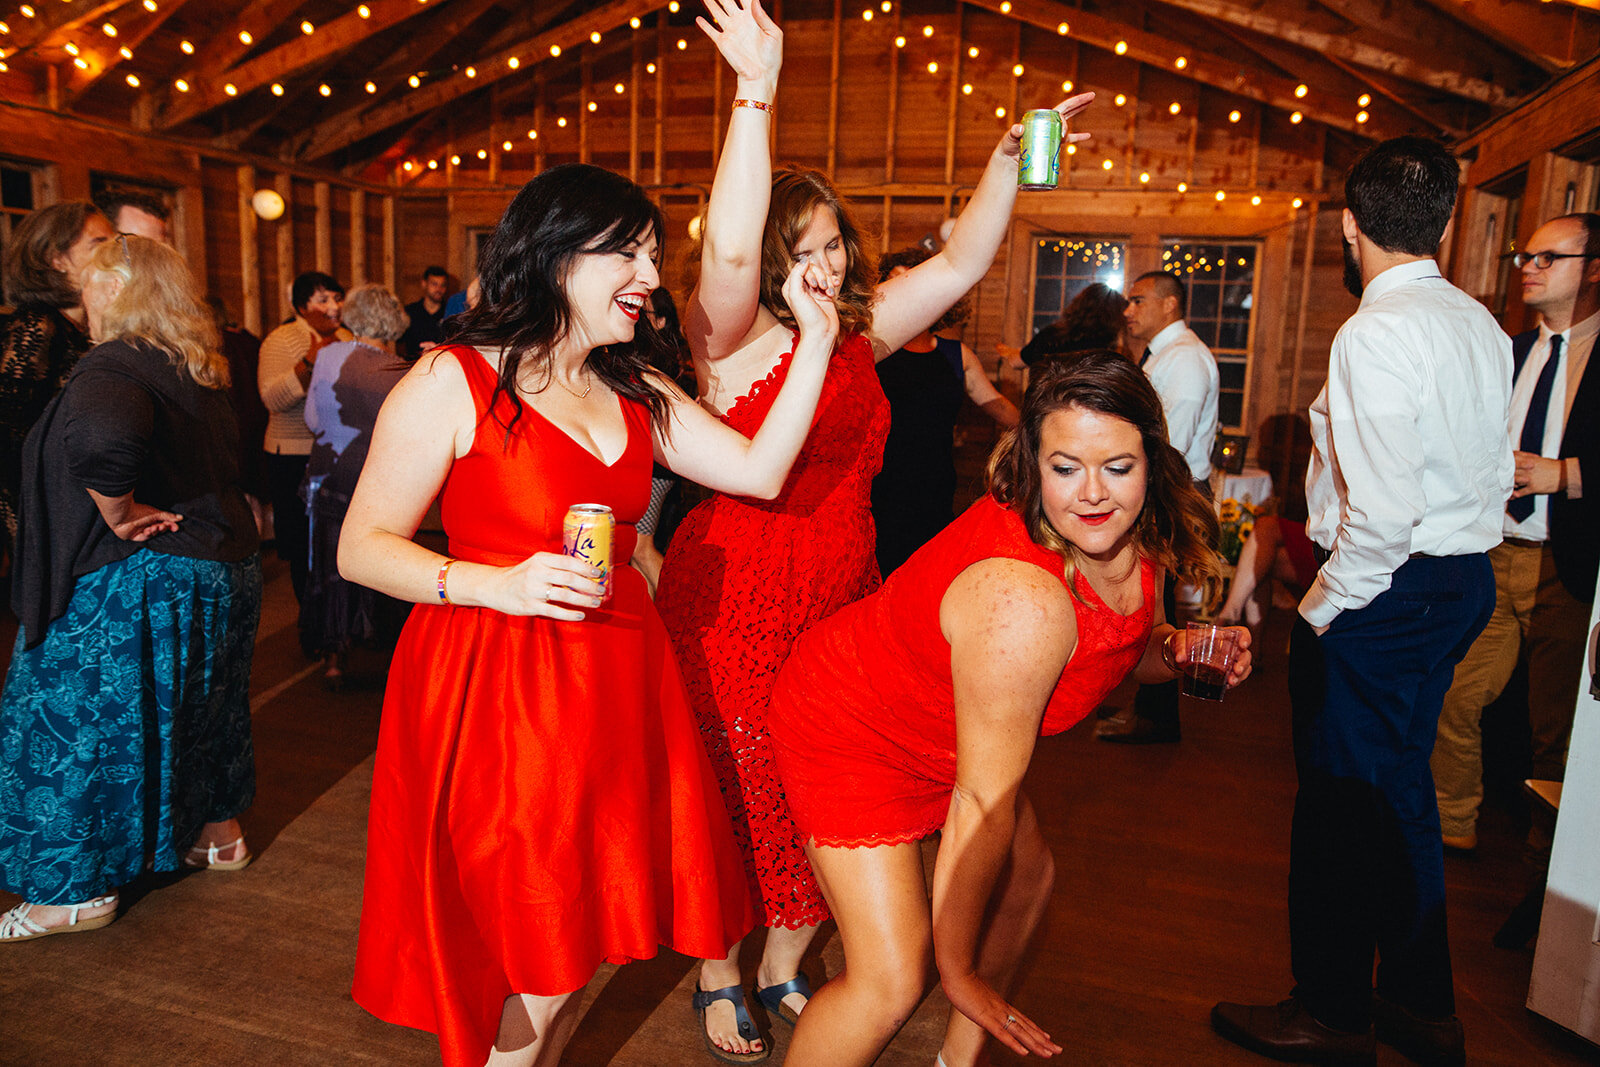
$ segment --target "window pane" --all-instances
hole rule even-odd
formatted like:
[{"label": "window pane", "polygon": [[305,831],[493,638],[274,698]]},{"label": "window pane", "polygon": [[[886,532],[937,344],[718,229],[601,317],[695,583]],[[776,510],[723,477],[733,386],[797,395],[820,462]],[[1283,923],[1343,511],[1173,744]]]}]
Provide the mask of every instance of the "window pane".
[{"label": "window pane", "polygon": [[10,167],[0,167],[0,206],[29,210],[33,209],[32,177],[29,171]]},{"label": "window pane", "polygon": [[1031,317],[1036,330],[1056,320],[1075,297],[1091,284],[1098,282],[1120,292],[1124,285],[1125,242],[1088,236],[1062,234],[1039,238],[1036,242],[1035,286]]},{"label": "window pane", "polygon": [[1189,325],[1217,356],[1220,388],[1219,420],[1225,428],[1243,429],[1245,389],[1248,381],[1252,342],[1250,331],[1256,265],[1259,259],[1259,246],[1253,242],[1191,242],[1180,239],[1166,241],[1163,251],[1163,269],[1172,272],[1189,285]]}]

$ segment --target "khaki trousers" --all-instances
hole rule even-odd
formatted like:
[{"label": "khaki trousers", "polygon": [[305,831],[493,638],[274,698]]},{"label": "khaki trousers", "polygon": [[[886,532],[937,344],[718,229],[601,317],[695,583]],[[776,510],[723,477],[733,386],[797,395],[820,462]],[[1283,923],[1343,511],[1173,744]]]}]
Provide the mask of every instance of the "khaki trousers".
[{"label": "khaki trousers", "polygon": [[1456,670],[1443,707],[1431,761],[1442,831],[1447,836],[1473,835],[1483,792],[1481,716],[1484,708],[1501,695],[1521,655],[1528,659],[1533,778],[1561,780],[1584,655],[1590,606],[1575,599],[1558,580],[1549,548],[1509,541],[1489,551],[1495,577],[1496,601],[1492,618]]}]

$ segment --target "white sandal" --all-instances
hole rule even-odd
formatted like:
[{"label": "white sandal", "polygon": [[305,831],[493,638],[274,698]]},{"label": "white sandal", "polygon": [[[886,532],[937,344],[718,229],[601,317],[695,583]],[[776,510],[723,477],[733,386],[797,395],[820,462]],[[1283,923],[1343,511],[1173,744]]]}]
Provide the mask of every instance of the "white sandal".
[{"label": "white sandal", "polygon": [[[240,849],[241,853],[233,859],[224,861],[218,858],[222,853],[231,852],[245,843],[242,835],[231,842],[206,846],[197,843],[190,848],[184,859],[184,865],[193,868],[226,872],[243,870],[254,858],[247,848]],[[196,857],[203,850],[205,854],[205,862],[199,862]]]},{"label": "white sandal", "polygon": [[[87,932],[102,928],[112,923],[116,918],[117,894],[112,894],[75,904],[63,905],[69,912],[67,921],[63,924],[47,927],[41,925],[29,916],[35,904],[26,902],[20,904],[0,916],[0,942],[18,942],[55,934]],[[110,904],[113,909],[101,915],[79,919],[80,911]]]}]

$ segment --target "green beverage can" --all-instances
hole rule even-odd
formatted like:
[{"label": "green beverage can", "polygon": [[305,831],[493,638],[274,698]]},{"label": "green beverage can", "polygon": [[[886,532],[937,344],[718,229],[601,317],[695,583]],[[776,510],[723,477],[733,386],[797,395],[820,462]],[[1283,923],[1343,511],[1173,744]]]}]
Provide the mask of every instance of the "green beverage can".
[{"label": "green beverage can", "polygon": [[1059,151],[1064,135],[1064,121],[1059,112],[1053,109],[1028,110],[1022,117],[1023,132],[1021,141],[1018,176],[1018,188],[1022,190],[1054,190],[1058,184]]}]

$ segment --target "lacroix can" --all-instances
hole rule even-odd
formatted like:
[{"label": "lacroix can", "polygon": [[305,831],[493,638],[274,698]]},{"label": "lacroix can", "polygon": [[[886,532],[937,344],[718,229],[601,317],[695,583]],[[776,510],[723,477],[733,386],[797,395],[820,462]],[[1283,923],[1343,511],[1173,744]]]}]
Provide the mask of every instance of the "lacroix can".
[{"label": "lacroix can", "polygon": [[1036,109],[1027,111],[1022,118],[1023,132],[1020,147],[1018,178],[1018,188],[1024,190],[1054,190],[1058,184],[1059,151],[1064,135],[1064,119],[1055,109]]},{"label": "lacroix can", "polygon": [[611,508],[596,504],[576,504],[568,509],[563,522],[564,553],[586,561],[600,570],[603,589],[602,598],[608,601],[612,588],[611,561],[615,521]]}]

